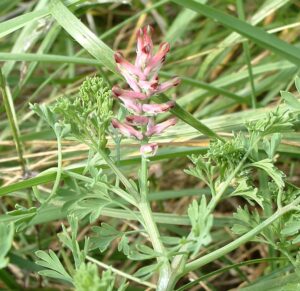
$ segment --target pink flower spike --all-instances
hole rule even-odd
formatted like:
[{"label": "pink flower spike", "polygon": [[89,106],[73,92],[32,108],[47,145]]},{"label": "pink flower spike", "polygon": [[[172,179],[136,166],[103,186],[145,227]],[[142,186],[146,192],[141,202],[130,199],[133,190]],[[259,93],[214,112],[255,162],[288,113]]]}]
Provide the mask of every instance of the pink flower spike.
[{"label": "pink flower spike", "polygon": [[148,98],[150,98],[145,94],[140,92],[136,92],[131,90],[126,90],[122,89],[118,86],[114,85],[112,89],[112,93],[113,93],[115,97],[119,98],[122,97],[136,99],[144,100]]},{"label": "pink flower spike", "polygon": [[149,118],[144,116],[140,116],[132,115],[126,117],[126,122],[127,120],[128,124],[136,126],[144,125],[148,124],[149,120]]},{"label": "pink flower spike", "polygon": [[148,123],[146,135],[147,136],[149,137],[155,134],[159,134],[161,133],[169,127],[175,125],[176,123],[176,118],[171,118],[163,122],[156,125],[155,125],[152,123]]},{"label": "pink flower spike", "polygon": [[179,77],[176,77],[159,85],[156,91],[154,92],[157,94],[161,93],[169,89],[178,85],[181,81]]},{"label": "pink flower spike", "polygon": [[112,119],[112,123],[113,127],[118,129],[124,136],[129,137],[134,137],[138,139],[138,140],[142,140],[143,138],[143,137],[142,133],[141,133],[131,126],[129,125],[120,123],[117,119]]},{"label": "pink flower spike", "polygon": [[153,114],[155,115],[159,113],[163,113],[168,111],[174,107],[175,106],[175,102],[173,101],[168,101],[170,102],[159,104],[143,104],[142,106],[142,110],[147,113],[149,114]]},{"label": "pink flower spike", "polygon": [[150,144],[142,145],[140,148],[140,153],[143,155],[141,156],[147,157],[151,157],[155,155],[158,149],[158,144],[156,143],[152,143]]}]

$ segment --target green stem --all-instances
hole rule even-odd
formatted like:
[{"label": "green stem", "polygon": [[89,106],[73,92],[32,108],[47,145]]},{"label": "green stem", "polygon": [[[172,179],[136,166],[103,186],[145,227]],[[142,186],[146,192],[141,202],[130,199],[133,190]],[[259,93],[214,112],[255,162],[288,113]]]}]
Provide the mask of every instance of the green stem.
[{"label": "green stem", "polygon": [[[121,154],[120,151],[120,139],[118,136],[116,139],[115,145],[116,143],[116,166],[119,167]],[[118,187],[119,187],[119,179],[117,176],[116,179],[115,186]]]},{"label": "green stem", "polygon": [[114,163],[110,157],[106,154],[104,150],[99,147],[97,143],[93,138],[88,130],[86,130],[87,135],[89,136],[95,151],[97,151],[107,164],[110,168],[115,174],[118,178],[123,184],[125,186],[129,193],[131,193],[136,200],[140,199],[137,191],[130,182],[123,174]]},{"label": "green stem", "polygon": [[8,119],[12,132],[13,137],[14,139],[17,152],[20,162],[23,173],[25,175],[27,170],[26,163],[26,162],[23,156],[23,146],[20,137],[20,132],[17,120],[13,102],[9,89],[6,84],[1,68],[0,69],[0,89],[3,99],[3,101]]},{"label": "green stem", "polygon": [[247,233],[230,243],[221,248],[218,249],[206,255],[187,264],[185,268],[183,273],[185,274],[191,271],[198,269],[207,264],[225,255],[251,240],[254,237],[262,231],[263,229],[271,224],[280,217],[290,211],[295,210],[295,205],[299,203],[299,198],[292,203],[278,210],[271,216],[267,219],[251,230]]},{"label": "green stem", "polygon": [[[109,190],[113,192],[126,201],[130,204],[137,207],[137,204],[135,199],[125,191],[122,189],[117,187],[111,186],[103,182],[96,182],[96,184]],[[80,174],[69,171],[65,174],[76,179],[90,183],[94,180],[90,178]]]},{"label": "green stem", "polygon": [[111,159],[105,152],[105,151],[98,147],[97,150],[107,164],[120,180],[129,192],[136,198],[138,198],[138,193],[131,183],[130,182],[123,174],[114,163]]},{"label": "green stem", "polygon": [[[273,210],[271,193],[269,189],[268,182],[268,177],[266,173],[262,170],[258,170],[259,176],[259,184],[264,194],[264,205],[264,211],[265,217],[269,217],[273,214]],[[276,252],[274,247],[273,247],[270,243],[268,247],[269,251],[269,256],[272,257],[276,257]],[[266,235],[271,238],[271,241],[274,241],[274,235],[272,231],[267,230],[264,232],[268,234]],[[276,265],[275,267],[276,263],[275,261],[271,261],[271,269],[275,271]]]},{"label": "green stem", "polygon": [[253,145],[253,146],[248,149],[243,158],[231,174],[222,185],[222,186],[217,193],[212,199],[208,206],[209,210],[209,213],[213,213],[212,212],[215,208],[217,204],[222,197],[225,192],[229,186],[232,181],[232,180],[237,174],[243,166],[250,154],[252,150],[254,145],[259,141],[257,140]]},{"label": "green stem", "polygon": [[167,252],[164,246],[161,241],[159,231],[153,217],[151,208],[148,199],[148,162],[146,157],[142,156],[141,161],[140,184],[140,188],[141,200],[138,205],[138,207],[144,221],[145,226],[154,250],[161,255],[157,259],[159,264],[161,264],[160,269],[159,278],[156,291],[162,291],[166,290],[171,274],[171,270],[169,262],[167,256]]},{"label": "green stem", "polygon": [[57,168],[57,172],[54,184],[50,194],[42,206],[44,208],[56,194],[61,178],[62,172],[62,150],[61,141],[61,137],[57,135],[57,153],[58,157]]}]

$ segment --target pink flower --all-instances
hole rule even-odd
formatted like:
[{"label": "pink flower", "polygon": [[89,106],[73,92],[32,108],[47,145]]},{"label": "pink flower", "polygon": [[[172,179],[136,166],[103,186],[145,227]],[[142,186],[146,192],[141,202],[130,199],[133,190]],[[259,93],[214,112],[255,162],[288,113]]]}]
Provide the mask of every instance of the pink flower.
[{"label": "pink flower", "polygon": [[113,127],[118,129],[122,134],[128,137],[134,137],[138,139],[138,140],[142,140],[143,138],[143,134],[137,130],[135,129],[131,126],[127,124],[121,123],[117,120],[116,119],[112,119],[112,123]]},{"label": "pink flower", "polygon": [[141,146],[140,149],[140,153],[145,157],[150,157],[155,155],[157,151],[158,147],[158,144],[156,143],[149,143],[151,144],[146,144]]},{"label": "pink flower", "polygon": [[112,87],[112,94],[113,92],[114,96],[118,98],[121,97],[136,99],[138,99],[143,100],[148,98],[149,97],[145,94],[141,92],[137,92],[129,90],[126,90],[122,89],[116,85]]},{"label": "pink flower", "polygon": [[141,114],[142,112],[142,104],[141,104],[134,99],[128,97],[124,97],[120,96],[119,98],[123,103],[125,108],[131,110],[135,113],[137,114]]},{"label": "pink flower", "polygon": [[170,49],[170,47],[169,43],[165,42],[160,45],[159,50],[150,60],[144,72],[147,76],[149,74],[152,72],[156,73],[161,67],[164,62],[166,58],[166,56]]},{"label": "pink flower", "polygon": [[149,122],[147,127],[146,136],[150,137],[151,136],[155,134],[159,134],[163,132],[167,128],[176,124],[176,118],[171,118],[161,123],[154,125],[156,124],[152,123]]},{"label": "pink flower", "polygon": [[140,116],[130,115],[132,116],[127,116],[126,119],[127,123],[131,125],[137,126],[141,125],[145,125],[148,124],[149,120],[149,118],[144,116]]},{"label": "pink flower", "polygon": [[163,92],[173,87],[177,86],[181,82],[180,78],[176,77],[172,79],[163,83],[158,86],[156,92],[154,93],[158,94]]},{"label": "pink flower", "polygon": [[159,113],[163,113],[168,111],[175,106],[175,102],[172,101],[168,101],[170,102],[159,104],[143,104],[142,106],[142,110],[147,113],[149,114],[153,114],[155,115]]},{"label": "pink flower", "polygon": [[135,63],[135,65],[139,68],[143,70],[149,61],[152,55],[153,45],[151,37],[151,32],[152,34],[153,28],[149,25],[145,27],[138,30],[137,37],[137,55]]},{"label": "pink flower", "polygon": [[125,72],[137,77],[143,80],[145,79],[145,76],[141,70],[137,67],[126,60],[121,52],[116,52],[114,55],[114,56],[117,66],[121,73]]}]

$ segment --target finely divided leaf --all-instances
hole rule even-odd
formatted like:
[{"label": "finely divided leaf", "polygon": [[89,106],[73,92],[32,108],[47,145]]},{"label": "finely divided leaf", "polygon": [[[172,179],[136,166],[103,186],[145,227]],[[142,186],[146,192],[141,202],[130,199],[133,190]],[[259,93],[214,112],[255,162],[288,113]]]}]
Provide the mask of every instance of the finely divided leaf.
[{"label": "finely divided leaf", "polygon": [[253,167],[259,168],[265,171],[267,175],[269,175],[274,181],[280,190],[281,189],[283,188],[285,184],[283,179],[285,176],[283,172],[282,172],[274,166],[273,161],[269,159],[265,159],[251,164],[249,165]]},{"label": "finely divided leaf", "polygon": [[46,268],[50,270],[45,270],[39,271],[39,274],[42,275],[54,278],[59,279],[65,280],[71,283],[73,282],[72,278],[67,272],[55,253],[51,250],[49,250],[49,254],[43,251],[40,250],[35,253],[37,257],[42,260],[35,261],[37,262],[35,263]]}]

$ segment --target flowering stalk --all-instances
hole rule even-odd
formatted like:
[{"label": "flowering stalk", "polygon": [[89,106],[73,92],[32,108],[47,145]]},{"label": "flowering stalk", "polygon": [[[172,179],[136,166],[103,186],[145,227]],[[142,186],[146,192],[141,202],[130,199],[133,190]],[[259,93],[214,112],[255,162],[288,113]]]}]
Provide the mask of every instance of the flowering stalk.
[{"label": "flowering stalk", "polygon": [[180,79],[176,77],[163,83],[159,82],[158,73],[165,60],[171,46],[166,42],[162,43],[156,53],[153,52],[153,43],[151,37],[152,29],[150,25],[138,30],[137,39],[137,55],[134,65],[127,61],[120,52],[115,53],[115,60],[119,71],[125,79],[129,87],[128,89],[123,89],[116,85],[112,89],[114,96],[121,101],[124,106],[130,113],[123,121],[112,119],[112,125],[120,131],[124,136],[134,138],[141,142],[140,151],[142,155],[141,161],[140,182],[140,199],[137,207],[138,207],[143,218],[145,226],[154,250],[160,254],[157,261],[161,264],[159,275],[157,290],[166,290],[171,276],[171,267],[166,250],[161,240],[158,228],[154,221],[150,204],[148,200],[148,162],[147,157],[154,156],[158,148],[157,143],[149,143],[149,139],[154,135],[158,135],[165,131],[167,128],[176,124],[176,119],[172,118],[160,123],[155,123],[155,118],[158,114],[166,112],[173,108],[175,103],[171,101],[161,104],[155,104],[151,103],[151,97],[155,95],[163,92],[179,84]]},{"label": "flowering stalk", "polygon": [[159,82],[158,73],[165,60],[170,48],[168,42],[163,42],[156,53],[153,52],[153,43],[151,37],[152,30],[151,26],[147,26],[138,30],[137,38],[137,54],[135,64],[132,64],[125,59],[121,52],[116,52],[114,56],[119,71],[125,79],[130,89],[123,89],[116,85],[112,89],[114,96],[121,101],[124,106],[130,113],[123,122],[116,119],[112,119],[112,125],[120,131],[124,136],[133,138],[142,141],[140,151],[142,155],[148,156],[155,155],[158,145],[155,143],[148,143],[150,138],[154,135],[158,135],[164,131],[169,127],[175,125],[177,119],[173,118],[161,123],[156,124],[154,119],[158,114],[167,112],[176,104],[172,101],[161,104],[155,104],[151,103],[151,97],[155,95],[163,92],[179,84],[180,79],[176,77],[163,83]]}]

